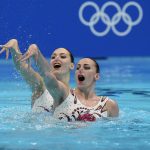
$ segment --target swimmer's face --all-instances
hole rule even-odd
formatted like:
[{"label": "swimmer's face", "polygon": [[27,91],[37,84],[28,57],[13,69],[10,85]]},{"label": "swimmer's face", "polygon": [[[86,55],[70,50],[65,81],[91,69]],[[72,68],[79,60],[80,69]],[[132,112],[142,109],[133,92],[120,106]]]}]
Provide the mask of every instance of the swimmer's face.
[{"label": "swimmer's face", "polygon": [[58,72],[61,73],[65,73],[69,71],[71,70],[69,69],[73,69],[74,66],[72,62],[71,61],[70,54],[66,49],[62,48],[59,48],[55,50],[52,55],[51,58],[50,64],[53,70],[58,73]]},{"label": "swimmer's face", "polygon": [[81,59],[78,63],[76,67],[76,73],[75,71],[77,86],[80,87],[88,87],[94,84],[97,79],[98,81],[99,77],[99,73],[96,73],[96,66],[94,61],[88,58],[83,58],[85,59]]}]

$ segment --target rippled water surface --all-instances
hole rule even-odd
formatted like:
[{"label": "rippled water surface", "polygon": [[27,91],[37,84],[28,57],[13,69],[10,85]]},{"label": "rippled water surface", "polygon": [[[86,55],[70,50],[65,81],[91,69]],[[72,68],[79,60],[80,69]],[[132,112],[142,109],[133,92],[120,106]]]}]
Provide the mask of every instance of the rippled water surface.
[{"label": "rippled water surface", "polygon": [[[120,109],[120,114],[119,118],[112,119],[112,118],[105,119],[92,123],[79,122],[69,123],[63,123],[53,118],[51,114],[46,113],[40,114],[35,114],[31,112],[31,102],[30,98],[31,92],[29,88],[14,68],[12,61],[0,60],[0,149],[17,150],[26,150],[30,149],[39,150],[48,150],[53,149],[57,150],[62,149],[66,150],[75,149],[84,149],[91,150],[95,149],[99,150],[110,150],[114,149],[121,150],[129,149],[142,150],[140,149],[149,150],[150,148],[150,66],[150,57],[121,57],[119,58],[115,57],[113,58],[102,59],[98,60],[101,68],[101,77],[97,84],[96,91],[98,95],[106,95],[118,102]],[[72,72],[71,86],[75,86],[73,77],[74,77]]]}]

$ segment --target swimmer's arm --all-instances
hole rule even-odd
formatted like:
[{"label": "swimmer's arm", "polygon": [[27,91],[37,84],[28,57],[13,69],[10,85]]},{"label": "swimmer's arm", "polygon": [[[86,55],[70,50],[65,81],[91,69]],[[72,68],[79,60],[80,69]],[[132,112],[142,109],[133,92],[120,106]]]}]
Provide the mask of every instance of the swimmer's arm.
[{"label": "swimmer's arm", "polygon": [[108,117],[118,117],[119,115],[119,108],[117,103],[113,100],[108,100],[106,104],[107,111],[108,113]]},{"label": "swimmer's arm", "polygon": [[12,55],[12,56],[16,69],[20,72],[22,76],[29,85],[32,91],[33,95],[33,96],[38,97],[35,95],[42,95],[40,94],[38,93],[42,93],[44,92],[46,88],[43,80],[41,76],[30,66],[30,62],[26,63],[26,61],[20,62],[22,61],[18,61],[18,59],[22,58],[22,53],[21,53],[18,45],[18,41],[14,39],[12,40],[10,40],[12,44],[12,48],[11,46],[10,51]]},{"label": "swimmer's arm", "polygon": [[68,96],[69,92],[68,93],[69,89],[67,90],[66,90],[67,88],[64,83],[63,83],[56,79],[56,76],[51,72],[46,72],[44,77],[44,81],[47,89],[51,94],[54,99],[56,106],[58,103],[58,105]]},{"label": "swimmer's arm", "polygon": [[12,58],[16,68],[21,74],[25,80],[29,85],[31,88],[33,93],[43,92],[46,89],[42,78],[38,73],[34,71],[31,67],[29,69],[29,64],[24,61],[25,62],[21,62],[17,60],[22,58],[22,54],[19,48],[18,41],[16,39],[12,39],[10,40],[6,43],[7,44],[1,45],[2,49],[0,52],[0,53],[4,53],[2,52],[6,51],[6,59],[8,59],[9,53],[10,52],[11,52]]}]

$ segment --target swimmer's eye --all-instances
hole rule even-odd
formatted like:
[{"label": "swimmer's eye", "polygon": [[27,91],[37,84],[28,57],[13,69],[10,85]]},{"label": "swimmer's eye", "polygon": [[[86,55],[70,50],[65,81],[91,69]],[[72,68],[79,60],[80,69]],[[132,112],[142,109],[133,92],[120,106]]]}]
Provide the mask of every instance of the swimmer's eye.
[{"label": "swimmer's eye", "polygon": [[76,68],[76,70],[79,70],[81,66],[80,65],[79,63]]},{"label": "swimmer's eye", "polygon": [[86,70],[90,70],[91,68],[88,66],[84,66],[85,71]]},{"label": "swimmer's eye", "polygon": [[76,70],[79,70],[79,67],[77,67]]},{"label": "swimmer's eye", "polygon": [[55,56],[52,56],[51,59],[55,59]]},{"label": "swimmer's eye", "polygon": [[65,55],[61,55],[61,58],[64,59],[67,57]]}]

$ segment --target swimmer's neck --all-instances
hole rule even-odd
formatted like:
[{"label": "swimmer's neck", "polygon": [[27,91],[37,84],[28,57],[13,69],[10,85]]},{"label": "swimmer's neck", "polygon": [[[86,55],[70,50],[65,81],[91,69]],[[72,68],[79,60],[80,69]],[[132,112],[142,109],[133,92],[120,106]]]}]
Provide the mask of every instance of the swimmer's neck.
[{"label": "swimmer's neck", "polygon": [[84,98],[86,100],[92,99],[92,98],[96,96],[95,92],[94,91],[94,87],[89,87],[91,88],[81,88],[83,89],[79,88],[76,88],[76,91],[75,89],[77,96]]},{"label": "swimmer's neck", "polygon": [[60,76],[59,74],[58,76],[56,75],[57,80],[58,80],[68,86],[69,86],[70,77],[70,73],[66,74]]}]

